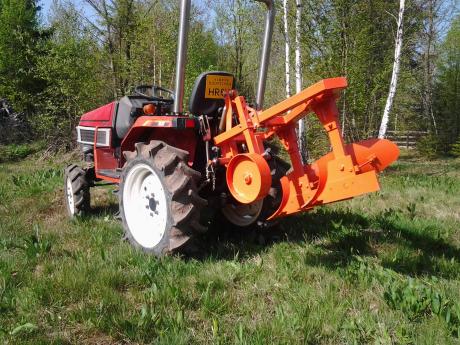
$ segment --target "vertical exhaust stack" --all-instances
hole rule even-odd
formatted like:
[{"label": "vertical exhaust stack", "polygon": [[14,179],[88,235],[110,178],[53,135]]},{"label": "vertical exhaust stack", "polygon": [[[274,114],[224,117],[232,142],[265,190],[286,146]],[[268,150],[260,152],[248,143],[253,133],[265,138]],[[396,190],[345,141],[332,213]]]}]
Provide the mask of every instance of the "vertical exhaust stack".
[{"label": "vertical exhaust stack", "polygon": [[191,0],[180,0],[180,17],[179,28],[178,43],[176,65],[175,91],[175,95],[173,111],[175,114],[179,114],[183,113],[184,86],[185,82],[185,69],[187,54],[188,33],[189,29],[190,14],[191,4]]},{"label": "vertical exhaust stack", "polygon": [[[183,112],[184,85],[185,81],[185,69],[187,50],[188,36],[190,16],[191,0],[181,0],[180,5],[180,17],[178,43],[176,65],[175,94],[175,98],[173,110],[174,114],[179,114]],[[263,42],[261,53],[256,100],[256,109],[260,110],[263,106],[268,67],[269,63],[272,38],[275,16],[275,11],[274,0],[255,0],[266,4],[267,10]]]},{"label": "vertical exhaust stack", "polygon": [[273,30],[275,17],[275,12],[274,0],[255,0],[257,1],[265,3],[267,7],[267,12],[266,16],[265,27],[262,50],[261,53],[260,64],[258,78],[258,82],[256,98],[256,109],[259,110],[263,108],[264,97],[266,85],[267,73],[269,64]]}]

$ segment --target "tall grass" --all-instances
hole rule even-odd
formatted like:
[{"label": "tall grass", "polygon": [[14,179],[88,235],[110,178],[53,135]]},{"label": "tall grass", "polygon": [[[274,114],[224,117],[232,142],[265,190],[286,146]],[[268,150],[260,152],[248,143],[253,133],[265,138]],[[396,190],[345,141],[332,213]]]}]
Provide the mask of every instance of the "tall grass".
[{"label": "tall grass", "polygon": [[382,192],[317,209],[312,212],[288,218],[273,229],[238,231],[217,221],[217,228],[203,236],[200,256],[156,259],[133,249],[123,240],[122,229],[115,217],[116,201],[109,190],[93,190],[93,214],[73,221],[66,220],[62,199],[62,162],[25,160],[0,165],[0,344],[89,344],[134,343],[195,344],[368,344],[453,344],[459,342],[460,312],[460,177],[458,160],[425,161],[412,158],[399,162],[382,176]]}]

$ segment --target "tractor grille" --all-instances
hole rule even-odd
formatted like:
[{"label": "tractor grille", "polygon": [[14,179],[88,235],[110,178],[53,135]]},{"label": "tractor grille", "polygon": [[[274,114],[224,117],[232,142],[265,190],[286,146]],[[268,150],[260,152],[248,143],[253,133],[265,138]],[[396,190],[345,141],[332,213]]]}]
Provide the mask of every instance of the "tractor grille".
[{"label": "tractor grille", "polygon": [[[78,142],[84,144],[89,144],[94,145],[94,140],[95,128],[91,127],[84,127],[78,126],[77,128]],[[111,128],[99,128],[97,132],[97,146],[110,146],[109,141]]]},{"label": "tractor grille", "polygon": [[94,134],[95,130],[93,129],[80,129],[80,140],[83,142],[91,142],[91,144],[94,140]]}]

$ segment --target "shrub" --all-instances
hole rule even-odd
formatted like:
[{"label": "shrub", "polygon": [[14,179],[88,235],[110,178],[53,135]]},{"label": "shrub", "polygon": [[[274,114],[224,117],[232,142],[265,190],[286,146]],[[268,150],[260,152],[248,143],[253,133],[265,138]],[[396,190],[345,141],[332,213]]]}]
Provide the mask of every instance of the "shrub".
[{"label": "shrub", "polygon": [[0,163],[4,162],[13,161],[17,161],[26,157],[40,150],[41,146],[40,142],[35,144],[13,144],[4,146],[0,146]]},{"label": "shrub", "polygon": [[439,138],[435,135],[431,133],[419,139],[416,146],[417,151],[422,155],[428,157],[432,157],[436,156],[440,154],[440,142]]},{"label": "shrub", "polygon": [[450,154],[455,157],[460,157],[460,136],[457,141],[453,144],[451,146]]}]

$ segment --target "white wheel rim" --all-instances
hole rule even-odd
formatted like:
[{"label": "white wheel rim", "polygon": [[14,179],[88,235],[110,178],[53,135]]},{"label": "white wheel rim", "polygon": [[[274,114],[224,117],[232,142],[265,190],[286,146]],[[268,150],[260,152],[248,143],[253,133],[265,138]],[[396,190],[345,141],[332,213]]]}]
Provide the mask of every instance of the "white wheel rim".
[{"label": "white wheel rim", "polygon": [[263,200],[259,200],[250,204],[241,204],[237,205],[231,204],[227,204],[222,210],[222,212],[227,219],[228,220],[235,225],[244,227],[250,225],[255,222],[261,213],[263,204]]},{"label": "white wheel rim", "polygon": [[72,216],[75,214],[75,206],[73,193],[72,182],[70,178],[71,177],[67,177],[66,186],[66,192],[67,200],[69,211]]},{"label": "white wheel rim", "polygon": [[154,248],[161,240],[166,230],[167,218],[167,202],[164,187],[159,177],[150,166],[143,164],[136,164],[128,173],[124,182],[123,193],[123,200],[124,216],[130,232],[136,242],[145,248]]}]

